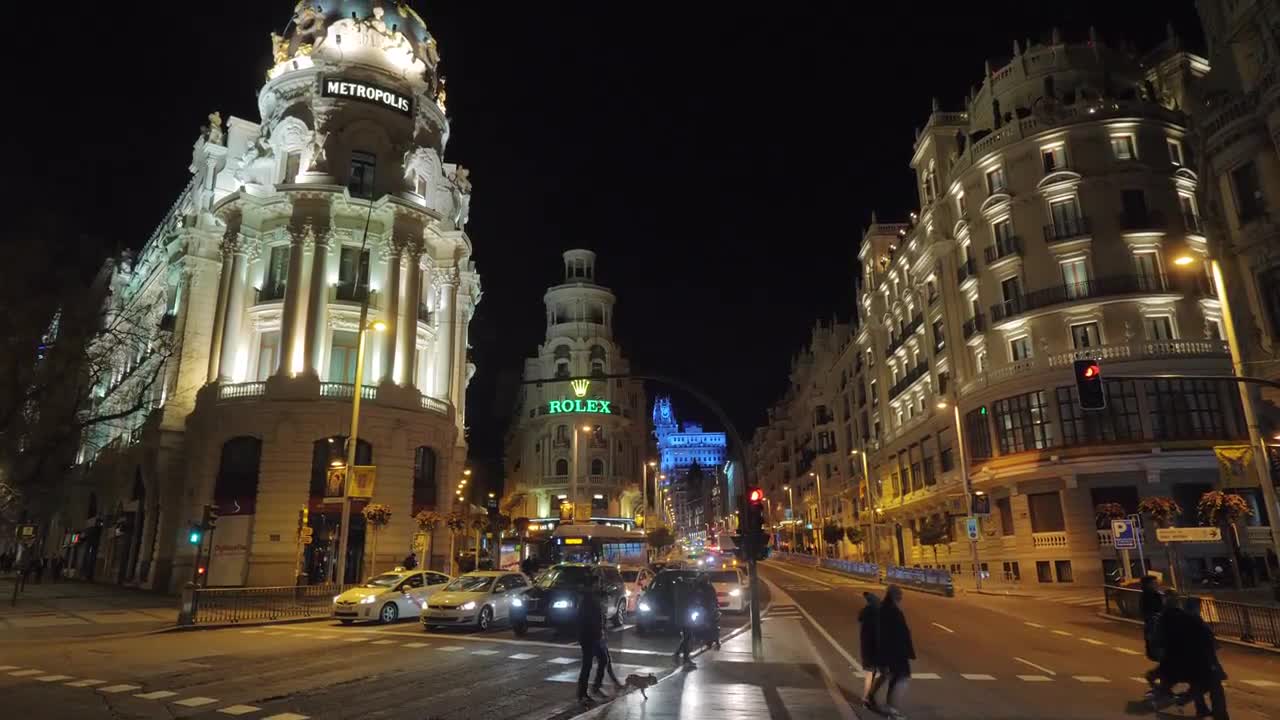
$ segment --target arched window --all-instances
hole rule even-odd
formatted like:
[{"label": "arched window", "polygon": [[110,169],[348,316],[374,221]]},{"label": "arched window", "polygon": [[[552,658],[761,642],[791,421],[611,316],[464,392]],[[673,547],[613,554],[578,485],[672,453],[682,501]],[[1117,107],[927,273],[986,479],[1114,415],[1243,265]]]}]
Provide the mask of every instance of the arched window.
[{"label": "arched window", "polygon": [[568,345],[559,345],[554,349],[555,367],[555,378],[566,378],[570,377],[570,360],[571,352]]},{"label": "arched window", "polygon": [[560,425],[556,427],[555,442],[557,445],[566,444],[569,442],[568,431],[568,425]]},{"label": "arched window", "polygon": [[[326,493],[326,481],[329,467],[333,466],[335,462],[339,465],[345,463],[347,436],[338,435],[314,441],[313,446],[313,458],[309,493],[311,497],[324,497]],[[365,440],[357,439],[356,465],[368,465],[373,463],[372,446]]]},{"label": "arched window", "polygon": [[599,458],[596,458],[591,461],[590,472],[591,476],[600,476],[604,475],[604,464],[603,460]]},{"label": "arched window", "polygon": [[567,476],[569,473],[569,468],[568,461],[563,458],[556,460],[555,467],[555,476]]},{"label": "arched window", "polygon": [[601,345],[594,345],[590,350],[590,354],[591,374],[596,377],[603,376],[605,372],[606,351]]},{"label": "arched window", "polygon": [[419,446],[415,452],[414,477],[412,507],[412,514],[416,515],[420,511],[434,508],[437,500],[436,471],[436,452],[428,446]]},{"label": "arched window", "polygon": [[249,436],[239,436],[227,440],[222,447],[218,473],[215,484],[213,500],[223,514],[253,514],[258,488],[261,447],[261,439]]}]

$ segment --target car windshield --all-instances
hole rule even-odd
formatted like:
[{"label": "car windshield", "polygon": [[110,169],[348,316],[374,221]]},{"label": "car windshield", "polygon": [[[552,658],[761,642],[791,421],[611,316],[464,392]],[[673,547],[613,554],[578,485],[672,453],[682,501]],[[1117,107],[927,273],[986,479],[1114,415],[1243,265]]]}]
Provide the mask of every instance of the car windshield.
[{"label": "car windshield", "polygon": [[453,580],[445,586],[444,590],[450,592],[483,592],[488,591],[492,584],[494,579],[492,576],[463,576]]},{"label": "car windshield", "polygon": [[663,571],[657,575],[651,586],[655,589],[660,589],[668,587],[672,585],[679,580],[690,580],[697,577],[701,574],[696,571]]},{"label": "car windshield", "polygon": [[633,583],[638,580],[639,570],[625,570],[621,572],[624,581],[628,583]]},{"label": "car windshield", "polygon": [[582,566],[561,566],[552,568],[538,580],[537,587],[544,588],[575,586],[585,585],[591,576],[593,568]]},{"label": "car windshield", "polygon": [[367,588],[389,588],[394,587],[403,579],[402,575],[389,573],[377,576],[367,581],[363,586]]},{"label": "car windshield", "polygon": [[715,571],[710,573],[712,582],[715,583],[739,583],[739,578],[737,572],[733,571]]}]

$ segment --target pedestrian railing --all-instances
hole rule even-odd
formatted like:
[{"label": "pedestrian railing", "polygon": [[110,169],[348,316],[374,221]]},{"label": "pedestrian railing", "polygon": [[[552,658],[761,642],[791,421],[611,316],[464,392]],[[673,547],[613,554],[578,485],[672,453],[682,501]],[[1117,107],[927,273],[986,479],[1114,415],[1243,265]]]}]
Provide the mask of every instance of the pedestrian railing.
[{"label": "pedestrian railing", "polygon": [[[332,613],[334,598],[348,586],[331,585],[225,588],[189,588],[184,595],[184,606],[178,622],[182,625],[198,625],[227,624],[324,617]],[[185,596],[190,593],[189,603]]]},{"label": "pedestrian railing", "polygon": [[819,559],[815,556],[806,554],[785,552],[773,552],[770,556],[781,560],[797,564],[814,567],[818,566]]},{"label": "pedestrian railing", "polygon": [[879,564],[857,561],[833,559],[822,559],[820,565],[824,568],[853,576],[878,582],[881,571]]},{"label": "pedestrian railing", "polygon": [[887,566],[885,573],[886,582],[910,587],[920,590],[945,595],[949,597],[954,595],[954,585],[950,574],[947,570]]},{"label": "pedestrian railing", "polygon": [[[1201,618],[1210,626],[1216,636],[1251,643],[1280,647],[1280,608],[1242,603],[1217,599],[1211,596],[1199,596]],[[1140,606],[1141,590],[1111,586],[1104,586],[1105,612],[1113,616],[1137,620],[1143,620]]]}]

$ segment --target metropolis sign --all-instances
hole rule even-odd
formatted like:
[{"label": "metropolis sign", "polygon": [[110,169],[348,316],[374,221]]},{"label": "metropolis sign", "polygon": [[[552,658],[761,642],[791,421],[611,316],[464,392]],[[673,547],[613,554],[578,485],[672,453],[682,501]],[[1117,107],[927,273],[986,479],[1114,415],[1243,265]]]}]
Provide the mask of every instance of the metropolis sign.
[{"label": "metropolis sign", "polygon": [[565,398],[561,400],[553,400],[548,402],[548,414],[577,413],[612,414],[610,400],[584,399],[588,389],[590,381],[585,379],[576,379],[569,382],[577,399]]},{"label": "metropolis sign", "polygon": [[334,78],[325,78],[322,82],[322,96],[329,97],[351,99],[381,106],[408,116],[412,116],[412,101],[410,97],[398,92],[372,83]]}]

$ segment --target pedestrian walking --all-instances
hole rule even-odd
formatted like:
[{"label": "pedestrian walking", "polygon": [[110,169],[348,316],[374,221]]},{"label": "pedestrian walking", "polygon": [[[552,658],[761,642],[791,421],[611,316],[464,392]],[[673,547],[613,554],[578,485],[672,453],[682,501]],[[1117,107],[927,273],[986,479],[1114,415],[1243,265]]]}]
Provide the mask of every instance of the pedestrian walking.
[{"label": "pedestrian walking", "polygon": [[860,626],[860,652],[864,673],[863,705],[872,712],[881,713],[880,709],[874,697],[875,679],[879,673],[880,664],[878,656],[880,599],[873,592],[864,592],[865,607],[859,612],[858,619]]},{"label": "pedestrian walking", "polygon": [[681,631],[681,643],[673,654],[673,662],[682,663],[685,669],[692,669],[696,667],[690,660],[690,648],[697,634],[703,612],[697,594],[692,586],[692,581],[682,578],[675,582],[673,588],[673,604],[676,622]]},{"label": "pedestrian walking", "polygon": [[[1187,693],[1194,702],[1196,717],[1211,717],[1215,720],[1228,720],[1223,682],[1227,678],[1216,655],[1216,640],[1211,629],[1200,617],[1200,599],[1191,597],[1180,599],[1170,591],[1158,625],[1158,632],[1163,650],[1160,663],[1148,677],[1153,686],[1150,696],[1157,704],[1173,694],[1173,687],[1184,682],[1190,687]],[[1204,702],[1207,693],[1212,703],[1212,709]]]},{"label": "pedestrian walking", "polygon": [[881,670],[879,676],[873,681],[870,695],[873,700],[876,692],[881,684],[887,684],[886,701],[882,711],[895,719],[905,717],[898,707],[905,692],[910,678],[910,661],[916,657],[909,628],[900,606],[903,596],[901,588],[895,585],[889,585],[879,609],[879,632],[876,654]]},{"label": "pedestrian walking", "polygon": [[604,642],[605,626],[605,608],[601,599],[602,589],[599,576],[593,574],[582,594],[578,607],[578,615],[579,643],[582,655],[582,663],[578,680],[577,696],[580,703],[587,705],[594,704],[595,700],[588,693],[588,684],[593,663],[596,664],[596,676],[592,689],[600,695],[604,676],[607,672],[617,688],[623,686],[613,672],[607,648]]},{"label": "pedestrian walking", "polygon": [[1140,582],[1141,586],[1140,609],[1144,625],[1144,639],[1146,655],[1150,660],[1158,662],[1160,658],[1156,630],[1158,619],[1164,607],[1164,599],[1157,588],[1154,576],[1144,575]]},{"label": "pedestrian walking", "polygon": [[698,606],[705,611],[704,622],[700,629],[704,646],[704,649],[720,649],[720,615],[718,599],[715,588],[708,574],[701,574],[699,578],[695,589],[698,599]]}]

